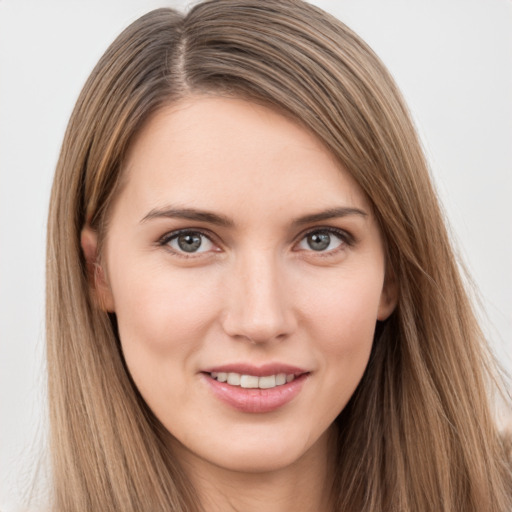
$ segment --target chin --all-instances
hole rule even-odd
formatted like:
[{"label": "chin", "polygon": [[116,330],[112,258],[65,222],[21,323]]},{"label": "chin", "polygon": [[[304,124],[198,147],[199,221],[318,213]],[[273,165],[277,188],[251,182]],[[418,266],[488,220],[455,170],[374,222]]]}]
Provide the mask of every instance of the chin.
[{"label": "chin", "polygon": [[316,450],[326,450],[327,431],[317,439],[309,432],[294,432],[285,431],[275,435],[275,430],[271,432],[253,432],[249,435],[227,435],[220,438],[216,436],[204,438],[205,443],[195,443],[186,447],[179,442],[178,451],[187,458],[198,459],[224,470],[240,473],[269,473],[279,471],[301,462],[306,462]]},{"label": "chin", "polygon": [[224,455],[213,462],[218,466],[228,470],[243,473],[267,473],[279,471],[291,466],[299,460],[303,454],[300,450],[292,451],[289,446],[282,447],[278,450],[273,446],[260,446],[257,448],[233,451],[228,449]]}]

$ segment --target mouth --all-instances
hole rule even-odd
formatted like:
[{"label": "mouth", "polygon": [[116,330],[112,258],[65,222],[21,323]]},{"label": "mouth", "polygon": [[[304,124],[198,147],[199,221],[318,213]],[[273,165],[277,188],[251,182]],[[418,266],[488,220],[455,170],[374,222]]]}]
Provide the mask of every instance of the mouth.
[{"label": "mouth", "polygon": [[279,373],[271,375],[261,376],[246,374],[242,374],[234,372],[211,372],[209,374],[211,378],[219,382],[228,384],[232,386],[238,386],[245,389],[271,389],[282,386],[295,380],[297,374],[291,373]]},{"label": "mouth", "polygon": [[294,367],[279,365],[270,365],[258,368],[241,365],[214,368],[201,372],[214,396],[223,403],[241,412],[248,413],[262,413],[271,412],[281,408],[296,398],[300,393],[311,372]]}]

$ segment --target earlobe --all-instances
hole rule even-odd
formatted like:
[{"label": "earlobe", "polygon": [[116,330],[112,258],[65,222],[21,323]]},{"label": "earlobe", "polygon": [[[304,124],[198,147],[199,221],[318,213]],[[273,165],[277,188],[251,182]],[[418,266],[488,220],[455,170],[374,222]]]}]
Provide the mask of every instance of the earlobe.
[{"label": "earlobe", "polygon": [[97,232],[89,226],[85,226],[81,232],[81,246],[85,258],[88,281],[91,290],[91,294],[99,307],[104,311],[111,312],[115,312],[113,296],[104,269],[99,261],[98,244]]},{"label": "earlobe", "polygon": [[398,286],[395,276],[389,275],[386,276],[380,300],[377,318],[377,320],[382,321],[386,320],[393,312],[396,307],[398,300]]}]

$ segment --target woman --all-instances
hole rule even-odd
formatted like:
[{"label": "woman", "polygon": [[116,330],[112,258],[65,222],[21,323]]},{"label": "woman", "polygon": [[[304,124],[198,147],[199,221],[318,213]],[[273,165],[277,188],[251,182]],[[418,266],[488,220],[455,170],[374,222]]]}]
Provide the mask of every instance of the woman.
[{"label": "woman", "polygon": [[65,138],[52,193],[48,241],[48,352],[55,510],[198,510],[505,511],[511,506],[511,478],[505,446],[492,420],[486,387],[494,379],[492,365],[460,278],[419,143],[400,95],[386,70],[365,43],[340,22],[308,4],[295,1],[220,0],[198,4],[185,17],[169,9],[153,11],[134,23],[111,45],[94,70],[77,102]]}]

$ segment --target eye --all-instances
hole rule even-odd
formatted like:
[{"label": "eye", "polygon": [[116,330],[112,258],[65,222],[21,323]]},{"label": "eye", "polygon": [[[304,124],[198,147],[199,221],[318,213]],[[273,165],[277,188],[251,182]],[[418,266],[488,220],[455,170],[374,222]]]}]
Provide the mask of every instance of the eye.
[{"label": "eye", "polygon": [[166,245],[171,248],[174,252],[181,253],[194,254],[206,252],[214,250],[215,246],[211,240],[204,234],[200,232],[187,230],[189,231],[182,231],[171,233],[162,239],[161,245]]},{"label": "eye", "polygon": [[302,238],[298,245],[299,250],[303,250],[319,252],[329,252],[337,249],[347,243],[347,236],[337,231],[331,230],[323,229],[309,232]]}]

